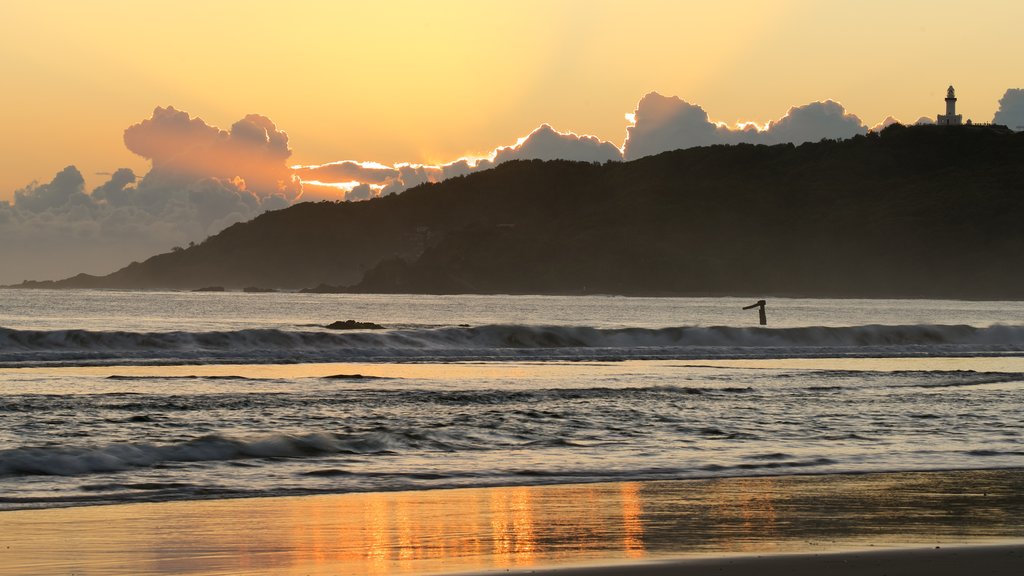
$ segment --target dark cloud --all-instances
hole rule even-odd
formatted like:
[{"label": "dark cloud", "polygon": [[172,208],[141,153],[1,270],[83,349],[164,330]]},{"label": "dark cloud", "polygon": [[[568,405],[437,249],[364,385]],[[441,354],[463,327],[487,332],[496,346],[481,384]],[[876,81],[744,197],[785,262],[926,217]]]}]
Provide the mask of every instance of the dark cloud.
[{"label": "dark cloud", "polygon": [[994,116],[993,123],[1007,126],[1012,129],[1018,131],[1024,131],[1024,89],[1008,89],[1000,100],[998,109]]}]

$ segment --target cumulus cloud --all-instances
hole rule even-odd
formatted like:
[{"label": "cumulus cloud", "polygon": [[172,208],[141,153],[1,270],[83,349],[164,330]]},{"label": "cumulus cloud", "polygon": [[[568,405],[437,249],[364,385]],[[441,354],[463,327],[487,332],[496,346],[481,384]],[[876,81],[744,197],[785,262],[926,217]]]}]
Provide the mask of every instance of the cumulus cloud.
[{"label": "cumulus cloud", "polygon": [[[0,283],[67,276],[80,270],[100,274],[189,241],[199,241],[236,222],[248,220],[267,210],[282,208],[299,201],[343,200],[358,201],[398,193],[422,183],[439,181],[484,170],[511,160],[560,159],[593,162],[628,160],[677,149],[718,144],[777,144],[848,138],[868,131],[868,127],[839,103],[828,99],[790,108],[783,116],[764,124],[715,122],[701,106],[654,92],[642,96],[633,112],[626,115],[629,122],[622,147],[592,136],[561,132],[546,123],[510,145],[498,147],[479,157],[462,158],[440,165],[408,163],[387,164],[349,160],[304,166],[288,166],[291,153],[288,136],[267,117],[251,113],[224,130],[172,107],[156,107],[152,116],[125,129],[124,142],[129,150],[151,161],[151,169],[139,179],[129,168],[115,171],[108,181],[89,192],[79,171],[70,165],[45,184],[34,183],[15,192],[12,202],[0,201],[0,243],[9,248],[0,252]],[[1020,130],[1024,123],[1024,89],[1010,89],[1003,97],[994,121]],[[898,121],[890,116],[870,129],[876,132]],[[923,117],[917,123],[934,123],[933,118]]]},{"label": "cumulus cloud", "polygon": [[1024,89],[1008,89],[1000,100],[998,109],[994,116],[993,123],[1007,126],[1012,129],[1018,131],[1024,131]]},{"label": "cumulus cloud", "polygon": [[866,133],[867,129],[858,117],[846,111],[842,105],[831,100],[820,102],[814,102],[803,106],[791,108],[780,120],[769,123],[767,129],[760,133],[767,143],[795,143],[814,142],[823,139],[844,139]]},{"label": "cumulus cloud", "polygon": [[331,201],[335,202],[344,200],[351,201],[367,200],[381,195],[384,185],[361,183],[357,181],[336,182],[324,182],[309,180],[304,180],[301,201],[310,202]]},{"label": "cumulus cloud", "polygon": [[870,132],[880,133],[883,130],[889,126],[895,124],[903,124],[899,120],[894,117],[890,115],[880,122],[869,129]]},{"label": "cumulus cloud", "polygon": [[151,174],[164,175],[179,181],[212,178],[235,180],[247,190],[260,197],[280,196],[290,202],[301,194],[301,185],[286,162],[291,153],[287,134],[278,130],[270,118],[252,113],[232,125],[230,131],[221,130],[172,107],[157,107],[150,118],[125,129],[124,142],[128,149],[152,162]]},{"label": "cumulus cloud", "polygon": [[92,199],[96,201],[105,202],[112,205],[120,205],[130,203],[134,189],[128,186],[137,182],[137,177],[131,169],[125,168],[121,168],[112,174],[109,181],[96,188],[92,193]]},{"label": "cumulus cloud", "polygon": [[294,174],[304,181],[318,181],[341,182],[356,181],[371,184],[383,184],[396,177],[398,173],[396,168],[373,162],[361,162],[346,160],[321,165],[309,166],[293,166]]},{"label": "cumulus cloud", "polygon": [[90,204],[90,198],[84,193],[85,181],[79,171],[73,166],[68,166],[61,171],[47,184],[32,184],[23,189],[16,191],[14,197],[16,206],[32,212],[40,212],[55,208],[62,209],[71,206],[84,206]]},{"label": "cumulus cloud", "polygon": [[366,200],[380,194],[380,188],[375,188],[368,184],[359,184],[347,192],[346,199],[354,201]]},{"label": "cumulus cloud", "polygon": [[691,104],[677,97],[666,97],[653,91],[642,98],[631,116],[633,123],[627,129],[627,135],[622,149],[626,161],[671,150],[721,143],[729,137],[729,131],[711,122],[706,111],[698,105]]},{"label": "cumulus cloud", "polygon": [[45,279],[67,276],[76,272],[108,272],[131,261],[163,251],[187,238],[187,232],[161,219],[121,204],[109,204],[101,197],[112,190],[118,193],[127,174],[120,171],[91,194],[85,193],[83,175],[73,166],[68,166],[47,183],[34,183],[16,192],[13,203],[0,202],[0,243],[6,247],[0,251],[0,283],[11,283],[26,279]]},{"label": "cumulus cloud", "polygon": [[761,127],[751,123],[745,123],[730,127],[726,124],[711,121],[707,112],[701,107],[676,97],[668,97],[652,92],[643,97],[632,114],[627,116],[632,119],[623,147],[624,159],[630,160],[671,150],[717,144],[756,143],[765,144],[791,143],[798,144],[825,138],[840,139],[866,133],[867,129],[858,117],[847,112],[841,104],[828,100],[791,108],[784,116]]},{"label": "cumulus cloud", "polygon": [[339,199],[355,201],[397,193],[426,182],[436,182],[490,168],[510,160],[551,160],[558,159],[595,162],[615,161],[623,159],[618,146],[593,136],[558,131],[545,123],[512,145],[495,148],[489,155],[478,158],[462,158],[447,164],[435,165],[400,163],[390,166],[375,162],[341,161],[321,165],[293,166],[294,173],[303,180],[303,200],[320,199]]},{"label": "cumulus cloud", "polygon": [[361,200],[400,192],[425,182],[436,182],[490,168],[510,160],[555,159],[595,162],[630,160],[670,150],[717,144],[754,143],[771,144],[787,142],[799,143],[827,138],[840,139],[866,133],[867,129],[857,116],[849,113],[839,103],[829,100],[791,108],[785,115],[762,126],[747,122],[733,127],[711,120],[704,108],[675,97],[667,97],[652,91],[640,100],[634,113],[627,115],[631,122],[622,148],[593,136],[559,131],[545,123],[512,145],[499,147],[482,157],[461,159],[442,165],[400,163],[392,165],[348,160],[319,165],[293,166],[293,172],[304,181],[304,199]]},{"label": "cumulus cloud", "polygon": [[598,162],[621,160],[621,153],[617,146],[593,136],[559,132],[547,124],[543,124],[526,137],[513,146],[498,148],[491,154],[491,159],[494,164],[516,159],[563,160]]},{"label": "cumulus cloud", "polygon": [[45,184],[34,183],[14,193],[13,202],[0,202],[0,242],[15,249],[2,251],[0,258],[0,283],[63,277],[75,272],[107,273],[133,260],[141,259],[191,241],[199,241],[235,223],[250,219],[265,211],[286,207],[302,196],[301,182],[286,163],[291,154],[287,135],[265,116],[250,114],[224,131],[173,107],[157,107],[150,118],[126,128],[123,139],[128,149],[150,160],[153,166],[140,181],[131,169],[117,169],[106,182],[87,193],[83,177],[76,167],[70,165]]}]

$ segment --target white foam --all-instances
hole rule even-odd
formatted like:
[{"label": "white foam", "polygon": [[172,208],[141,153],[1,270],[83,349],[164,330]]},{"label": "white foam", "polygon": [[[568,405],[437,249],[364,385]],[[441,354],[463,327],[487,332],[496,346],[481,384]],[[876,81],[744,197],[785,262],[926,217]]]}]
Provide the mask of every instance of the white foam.
[{"label": "white foam", "polygon": [[134,362],[157,361],[195,363],[237,361],[299,361],[430,359],[494,359],[524,357],[558,359],[606,359],[644,357],[673,358],[736,357],[810,357],[857,355],[896,356],[919,355],[944,356],[1024,353],[1024,326],[996,325],[981,328],[964,325],[921,325],[777,328],[749,327],[704,327],[599,329],[591,327],[508,325],[340,333],[267,329],[206,332],[108,332],[77,330],[33,331],[0,328],[0,364],[67,363],[119,360]]}]

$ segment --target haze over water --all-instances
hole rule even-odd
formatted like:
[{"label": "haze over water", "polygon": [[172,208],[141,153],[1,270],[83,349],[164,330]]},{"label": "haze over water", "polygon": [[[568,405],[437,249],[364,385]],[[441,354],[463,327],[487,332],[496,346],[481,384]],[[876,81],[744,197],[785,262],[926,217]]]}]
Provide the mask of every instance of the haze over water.
[{"label": "haze over water", "polygon": [[[120,502],[386,490],[809,473],[1023,467],[1024,304],[999,302],[809,300],[770,299],[767,328],[759,328],[744,299],[650,299],[611,297],[403,296],[75,291],[4,291],[0,319],[0,492],[2,509]],[[380,323],[386,330],[337,332],[322,326],[347,318]]]}]

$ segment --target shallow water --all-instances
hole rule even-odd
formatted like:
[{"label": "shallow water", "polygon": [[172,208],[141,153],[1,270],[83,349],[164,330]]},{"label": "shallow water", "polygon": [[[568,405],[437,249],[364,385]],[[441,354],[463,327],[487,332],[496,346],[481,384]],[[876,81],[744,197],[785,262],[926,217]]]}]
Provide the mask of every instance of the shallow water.
[{"label": "shallow water", "polygon": [[[435,488],[867,471],[1024,467],[1024,304],[982,302],[778,300],[769,302],[770,328],[751,326],[757,317],[738,310],[747,300],[517,297],[340,296],[336,295],[5,291],[0,343],[0,509],[125,502]],[[384,324],[384,331],[331,332],[321,325],[347,318]]]}]

